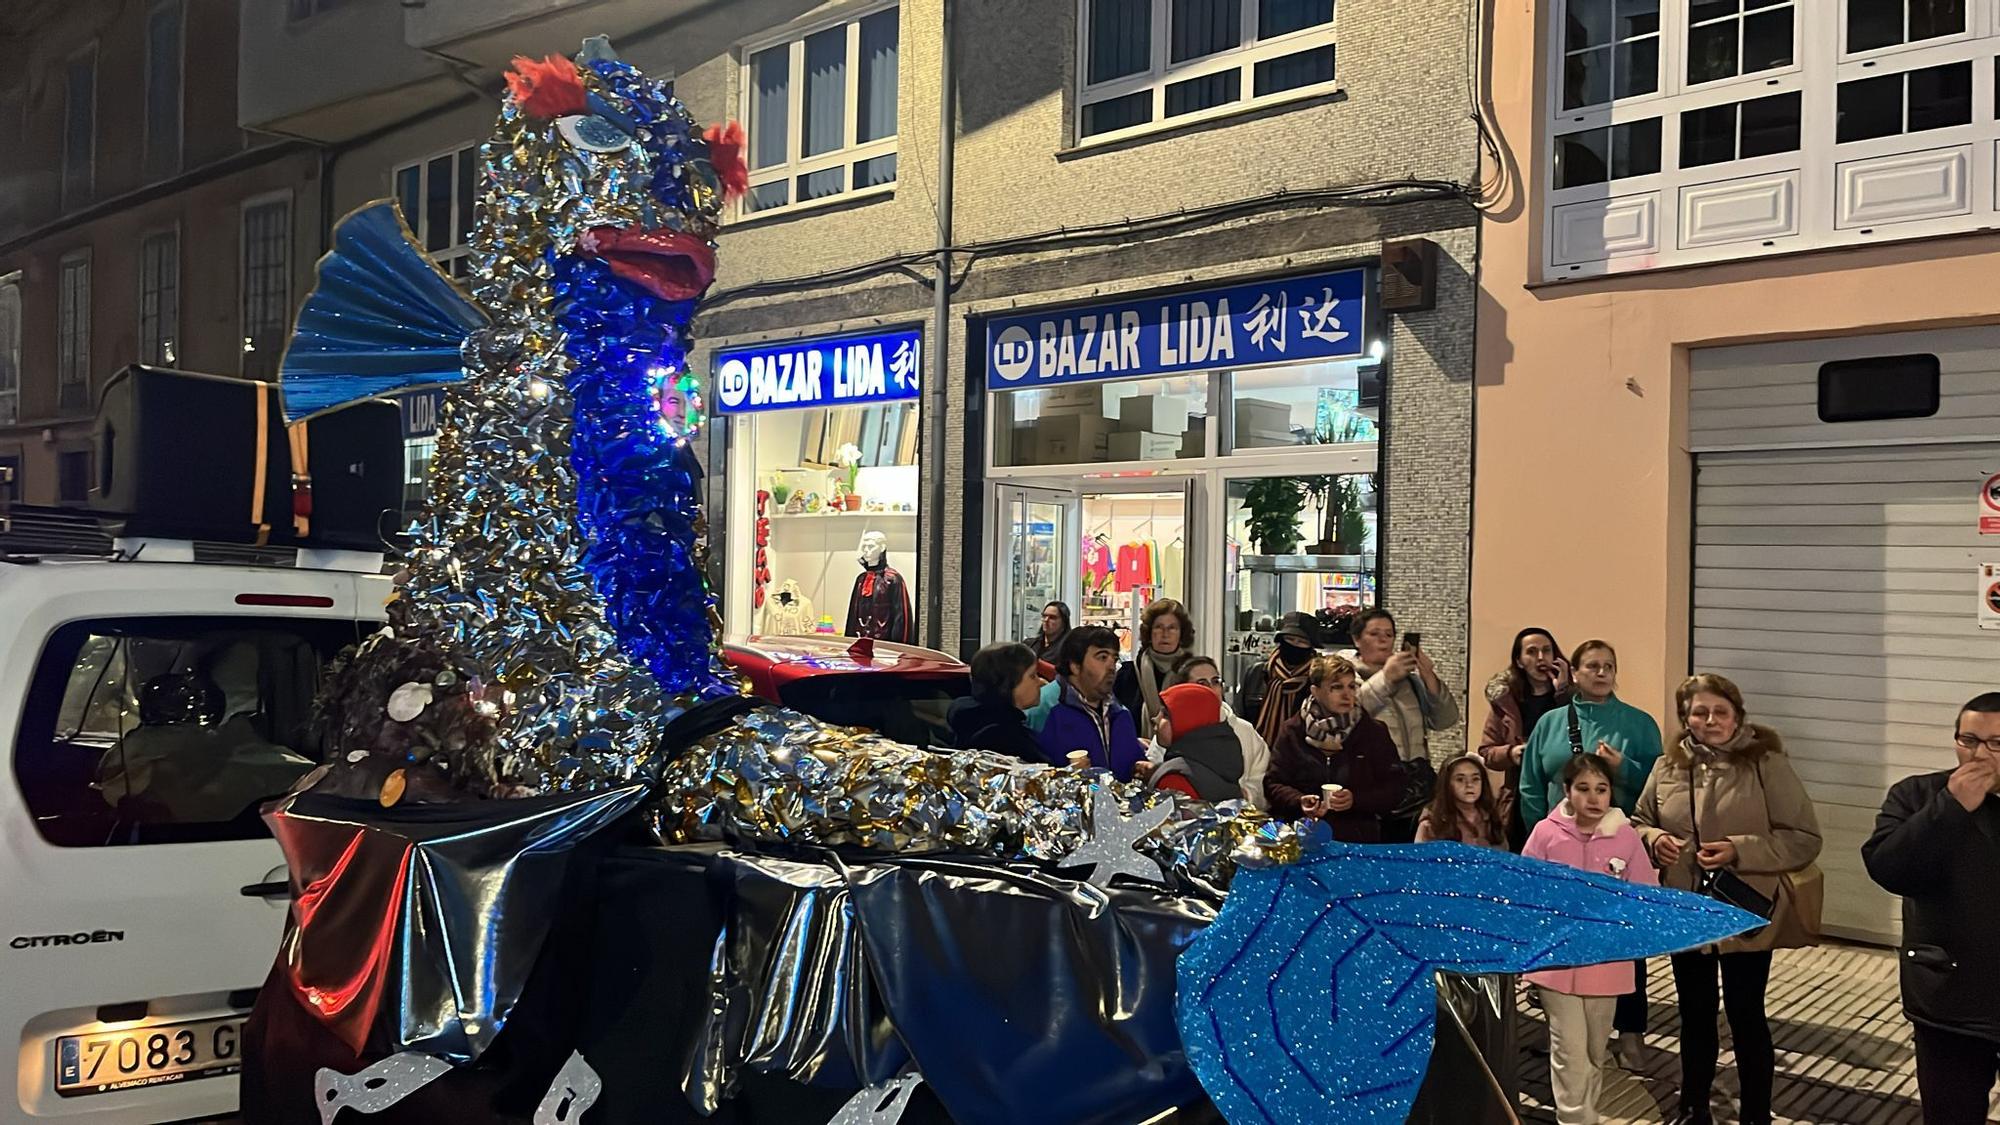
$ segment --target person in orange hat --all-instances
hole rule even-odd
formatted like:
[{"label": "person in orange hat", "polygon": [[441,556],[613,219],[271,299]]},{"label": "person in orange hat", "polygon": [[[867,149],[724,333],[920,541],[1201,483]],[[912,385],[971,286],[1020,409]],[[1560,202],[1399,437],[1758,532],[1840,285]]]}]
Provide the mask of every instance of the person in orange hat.
[{"label": "person in orange hat", "polygon": [[1165,760],[1151,773],[1154,787],[1171,789],[1211,802],[1242,799],[1241,783],[1245,762],[1244,747],[1230,724],[1224,722],[1221,701],[1215,692],[1200,684],[1182,683],[1160,692],[1163,714],[1155,723],[1155,738],[1164,748]]}]

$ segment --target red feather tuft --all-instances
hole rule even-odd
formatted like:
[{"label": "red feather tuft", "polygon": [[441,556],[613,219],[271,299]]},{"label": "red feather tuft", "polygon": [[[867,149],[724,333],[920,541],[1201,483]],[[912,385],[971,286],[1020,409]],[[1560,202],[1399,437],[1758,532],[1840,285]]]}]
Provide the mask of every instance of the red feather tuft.
[{"label": "red feather tuft", "polygon": [[734,120],[724,125],[713,125],[703,134],[709,149],[709,161],[723,187],[726,199],[742,195],[748,188],[749,172],[743,157],[746,135],[742,125]]},{"label": "red feather tuft", "polygon": [[506,76],[507,84],[521,110],[533,116],[548,119],[586,112],[587,97],[580,73],[574,63],[557,54],[539,61],[516,55],[513,68]]}]

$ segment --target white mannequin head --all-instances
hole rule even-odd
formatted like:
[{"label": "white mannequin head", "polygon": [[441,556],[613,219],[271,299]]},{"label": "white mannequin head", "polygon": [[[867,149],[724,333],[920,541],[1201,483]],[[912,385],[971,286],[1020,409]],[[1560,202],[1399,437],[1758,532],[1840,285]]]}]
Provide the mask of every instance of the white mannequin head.
[{"label": "white mannequin head", "polygon": [[858,551],[861,564],[870,568],[880,564],[885,556],[888,544],[886,535],[877,529],[864,532],[860,540]]}]

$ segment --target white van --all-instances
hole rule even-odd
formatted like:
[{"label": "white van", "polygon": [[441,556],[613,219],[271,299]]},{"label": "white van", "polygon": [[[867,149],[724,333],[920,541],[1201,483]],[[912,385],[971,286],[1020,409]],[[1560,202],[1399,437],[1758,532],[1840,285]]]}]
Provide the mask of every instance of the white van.
[{"label": "white van", "polygon": [[53,1120],[158,1123],[225,1115],[236,1110],[241,1027],[274,960],[288,905],[284,860],[256,814],[260,800],[282,792],[316,762],[306,728],[322,667],[339,649],[377,628],[391,588],[375,555],[301,553],[298,567],[202,563],[190,544],[149,543],[132,559],[0,555],[0,902],[0,1032],[15,1057],[13,1096],[0,1099],[0,1123]]}]

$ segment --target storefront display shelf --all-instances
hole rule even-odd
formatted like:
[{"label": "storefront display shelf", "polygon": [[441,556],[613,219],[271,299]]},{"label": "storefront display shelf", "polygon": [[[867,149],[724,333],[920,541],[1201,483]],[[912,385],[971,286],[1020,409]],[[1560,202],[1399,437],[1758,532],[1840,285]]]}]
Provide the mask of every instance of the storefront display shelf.
[{"label": "storefront display shelf", "polygon": [[1356,555],[1267,555],[1245,554],[1238,557],[1239,570],[1262,573],[1338,573],[1373,572],[1375,564],[1374,554]]},{"label": "storefront display shelf", "polygon": [[899,519],[914,520],[917,513],[908,511],[883,511],[871,512],[863,511],[853,512],[842,510],[833,512],[781,513],[774,513],[769,517],[773,522],[790,521],[829,521],[842,520],[853,521]]}]

